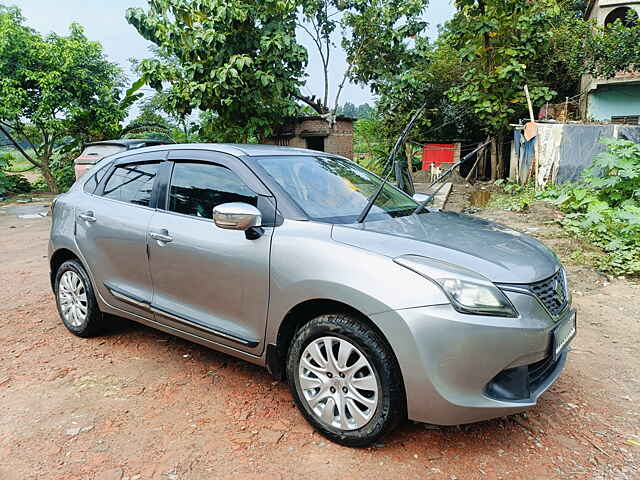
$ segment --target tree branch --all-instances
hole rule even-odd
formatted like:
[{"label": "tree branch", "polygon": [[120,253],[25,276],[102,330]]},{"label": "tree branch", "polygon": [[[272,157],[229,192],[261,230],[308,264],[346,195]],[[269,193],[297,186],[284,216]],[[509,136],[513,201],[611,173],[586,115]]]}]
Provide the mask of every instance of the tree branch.
[{"label": "tree branch", "polygon": [[[330,40],[328,36],[326,39],[326,44],[327,52],[324,51],[322,42],[323,36],[320,29],[320,27],[310,16],[309,20],[315,32],[315,36],[303,23],[297,23],[311,38],[317,47],[323,67],[324,89],[324,96],[323,109],[325,112],[329,110],[328,104],[329,86],[328,76],[329,54],[330,47],[329,42]],[[317,109],[313,104],[312,107]]]},{"label": "tree branch", "polygon": [[[38,157],[42,154],[41,153],[35,143],[29,137],[25,132],[23,128],[19,126],[12,126],[5,123],[6,127],[7,126],[19,134],[22,138],[26,139],[26,140],[33,149],[37,157]],[[16,119],[17,124],[19,124],[19,120]]]},{"label": "tree branch", "polygon": [[316,36],[314,36],[312,32],[302,23],[300,23],[296,24],[300,27],[309,35],[316,45],[322,56],[322,50],[321,45],[318,40]]},{"label": "tree branch", "polygon": [[316,100],[315,96],[309,97],[298,94],[295,94],[294,97],[299,100],[305,103],[314,109],[317,113],[321,114],[326,114],[328,111],[327,107],[323,105],[320,101]]},{"label": "tree branch", "polygon": [[338,88],[336,95],[334,107],[333,112],[332,112],[334,117],[335,116],[339,105],[339,98],[343,89],[344,86],[349,76],[353,66],[354,65],[350,64],[344,75],[342,80]]},{"label": "tree branch", "polygon": [[[323,103],[328,109],[329,83],[328,76],[328,72],[330,57],[331,50],[330,49],[331,44],[330,41],[330,35],[325,31],[325,43],[326,51],[324,69],[324,81],[325,85],[324,98]],[[324,14],[325,18],[325,22],[328,22],[328,1],[326,0],[324,4],[325,9]]]},{"label": "tree branch", "polygon": [[35,160],[29,155],[27,153],[17,141],[13,137],[8,131],[5,127],[11,128],[9,125],[3,122],[0,122],[0,130],[11,142],[14,146],[23,156],[27,160],[34,165],[38,167],[42,168],[42,163]]}]

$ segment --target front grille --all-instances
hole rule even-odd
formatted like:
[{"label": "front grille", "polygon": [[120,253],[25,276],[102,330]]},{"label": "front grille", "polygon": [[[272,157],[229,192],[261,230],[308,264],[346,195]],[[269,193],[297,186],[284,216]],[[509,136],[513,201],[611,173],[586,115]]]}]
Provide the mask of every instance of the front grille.
[{"label": "front grille", "polygon": [[560,314],[568,304],[568,295],[566,289],[566,284],[564,272],[561,268],[556,274],[549,278],[539,282],[529,285],[530,291],[537,296],[537,297],[552,315],[556,316]]}]

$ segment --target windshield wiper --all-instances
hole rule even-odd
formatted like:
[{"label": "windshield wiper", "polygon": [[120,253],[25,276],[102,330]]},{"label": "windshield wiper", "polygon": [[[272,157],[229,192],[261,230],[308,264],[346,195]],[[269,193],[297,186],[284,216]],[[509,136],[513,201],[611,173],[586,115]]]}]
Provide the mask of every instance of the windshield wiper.
[{"label": "windshield wiper", "polygon": [[[492,141],[488,140],[480,145],[475,149],[471,152],[466,155],[459,161],[452,166],[441,175],[428,186],[427,189],[431,188],[435,185],[440,182],[452,173],[456,168],[464,163],[468,160],[477,152],[483,148]],[[435,196],[445,184],[444,183],[432,193],[427,195],[427,198],[422,202],[418,206],[413,213],[418,214],[423,210],[426,205],[432,201]]]},{"label": "windshield wiper", "polygon": [[[404,129],[391,151],[386,163],[385,164],[385,168],[390,162],[392,167],[398,151],[404,142],[407,136],[426,107],[426,102],[418,109]],[[379,188],[369,200],[363,210],[358,217],[357,222],[359,223],[363,223],[375,203],[386,185],[391,174],[394,170],[394,168],[390,168]]]}]

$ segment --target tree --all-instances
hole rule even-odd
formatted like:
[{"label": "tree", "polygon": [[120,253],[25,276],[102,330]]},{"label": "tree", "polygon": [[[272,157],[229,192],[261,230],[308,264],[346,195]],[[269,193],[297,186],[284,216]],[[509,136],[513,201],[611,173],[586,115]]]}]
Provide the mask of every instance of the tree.
[{"label": "tree", "polygon": [[[617,19],[613,24],[602,27],[589,29],[583,37],[583,41],[573,47],[578,53],[574,61],[581,64],[586,72],[596,77],[612,78],[619,72],[637,72],[640,68],[640,20],[637,15],[629,17],[625,22]],[[569,38],[575,40],[575,34]]]},{"label": "tree", "polygon": [[[257,2],[246,0],[201,0],[197,2],[186,2],[182,0],[156,0],[151,3],[147,11],[138,8],[127,10],[127,19],[143,37],[156,45],[161,57],[143,60],[139,67],[145,81],[158,91],[167,89],[168,103],[171,110],[185,116],[197,109],[215,114],[224,124],[242,129],[242,140],[253,134],[264,136],[275,121],[295,113],[296,107],[293,99],[298,93],[307,57],[305,49],[296,42],[295,37],[297,3],[292,0],[264,0]],[[163,62],[162,58],[176,60]]]},{"label": "tree", "polygon": [[553,0],[540,0],[533,2],[524,2],[520,0],[459,0],[455,3],[459,9],[447,33],[447,40],[466,66],[459,85],[452,87],[448,92],[448,97],[459,103],[468,104],[484,125],[486,130],[498,138],[492,153],[497,163],[492,172],[493,179],[502,176],[501,151],[504,135],[510,122],[527,111],[527,102],[523,86],[528,85],[533,103],[550,101],[555,93],[549,88],[529,65],[535,65],[547,58],[546,51],[553,34],[552,21],[558,17],[560,10]]},{"label": "tree", "polygon": [[367,103],[366,103],[359,105],[356,112],[355,117],[361,119],[368,119],[372,118],[375,112],[373,108]]},{"label": "tree", "polygon": [[[109,138],[112,133],[120,131],[120,123],[126,116],[127,109],[137,97],[130,95],[125,102],[119,91],[123,81],[121,70],[105,58],[100,44],[88,40],[79,25],[73,23],[68,36],[50,34],[44,37],[24,25],[24,20],[18,8],[8,8],[0,5],[0,100],[0,132],[9,138],[11,143],[25,159],[41,169],[44,178],[52,192],[59,191],[49,166],[55,151],[69,140],[79,142],[83,139]],[[32,148],[24,148],[22,143],[25,139]]]},{"label": "tree", "polygon": [[350,102],[346,102],[343,106],[339,106],[336,112],[337,115],[341,115],[349,117],[356,119],[367,119],[372,118],[375,114],[375,109],[367,103],[362,104],[357,106]]},{"label": "tree", "polygon": [[[376,82],[382,77],[399,72],[398,68],[411,54],[411,40],[426,28],[427,23],[421,20],[428,3],[426,0],[301,0],[302,8],[299,25],[312,39],[319,53],[323,67],[324,87],[321,97],[298,95],[298,99],[310,106],[318,113],[335,115],[339,106],[339,99],[345,83],[349,80],[362,84],[371,84],[374,91]],[[331,37],[339,29],[342,37],[341,46],[347,55],[347,65],[340,82],[336,87],[335,99],[332,107],[329,102],[329,64],[332,53],[336,46]]]},{"label": "tree", "polygon": [[338,110],[340,114],[341,114],[348,117],[355,118],[357,115],[357,108],[354,104],[350,102],[347,102]]},{"label": "tree", "polygon": [[123,135],[128,138],[140,138],[149,139],[172,140],[171,131],[177,127],[166,115],[162,108],[155,103],[155,96],[141,103],[138,115],[128,123],[124,130],[126,133]]},{"label": "tree", "polygon": [[[302,111],[297,102],[302,102],[314,112],[329,116],[335,115],[342,89],[347,80],[365,83],[381,72],[397,65],[412,35],[424,28],[425,24],[418,20],[426,5],[424,0],[271,0],[256,2],[245,0],[201,0],[194,2],[179,0],[157,0],[150,3],[149,10],[129,9],[126,17],[142,36],[157,46],[155,58],[142,61],[138,67],[144,78],[154,89],[168,91],[168,109],[186,116],[196,110],[207,111],[221,125],[209,131],[224,132],[225,139],[244,140],[250,137],[264,138],[273,124]],[[314,41],[320,55],[324,73],[324,89],[320,97],[301,94],[300,87],[304,84],[307,50],[296,41],[296,26],[306,31]],[[336,90],[335,100],[330,108],[329,62],[336,46],[331,37],[339,28],[343,34],[342,46],[346,51],[349,64]],[[375,68],[365,66],[374,56],[377,63]]]},{"label": "tree", "polygon": [[497,177],[504,173],[502,145],[510,123],[529,117],[524,88],[528,84],[534,106],[538,107],[557,97],[564,98],[577,94],[582,73],[589,73],[610,78],[618,70],[634,70],[640,66],[640,26],[620,23],[603,29],[584,19],[584,2],[572,0],[457,0],[457,13],[442,29],[437,40],[433,43],[418,37],[405,62],[398,65],[399,73],[378,76],[374,85],[380,96],[378,108],[383,115],[381,132],[390,137],[400,131],[416,105],[427,104],[427,110],[423,120],[415,129],[414,137],[427,140],[434,136],[461,137],[477,141],[485,138],[489,134],[497,138],[494,144],[492,176]]}]

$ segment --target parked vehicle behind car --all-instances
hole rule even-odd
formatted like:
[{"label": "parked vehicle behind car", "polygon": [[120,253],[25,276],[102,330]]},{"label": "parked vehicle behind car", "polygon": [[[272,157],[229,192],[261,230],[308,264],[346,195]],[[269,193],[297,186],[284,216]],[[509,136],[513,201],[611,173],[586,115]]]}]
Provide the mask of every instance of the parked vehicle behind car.
[{"label": "parked vehicle behind car", "polygon": [[113,140],[89,143],[85,145],[81,154],[75,159],[74,164],[76,179],[80,178],[84,173],[105,157],[118,153],[146,147],[166,144],[167,142],[154,140],[136,139],[122,139],[120,140]]},{"label": "parked vehicle behind car", "polygon": [[[576,327],[565,271],[554,253],[538,241],[513,230],[476,217],[432,209],[419,209],[416,200],[346,158],[308,150],[256,145],[173,145],[123,152],[104,161],[55,201],[49,251],[52,284],[62,322],[73,333],[82,337],[94,335],[109,321],[103,313],[125,317],[263,366],[278,379],[286,379],[296,403],[307,420],[328,439],[349,446],[366,446],[391,430],[404,418],[441,425],[456,425],[507,415],[531,408],[562,372]],[[361,217],[376,191],[381,190],[363,223]]]}]

